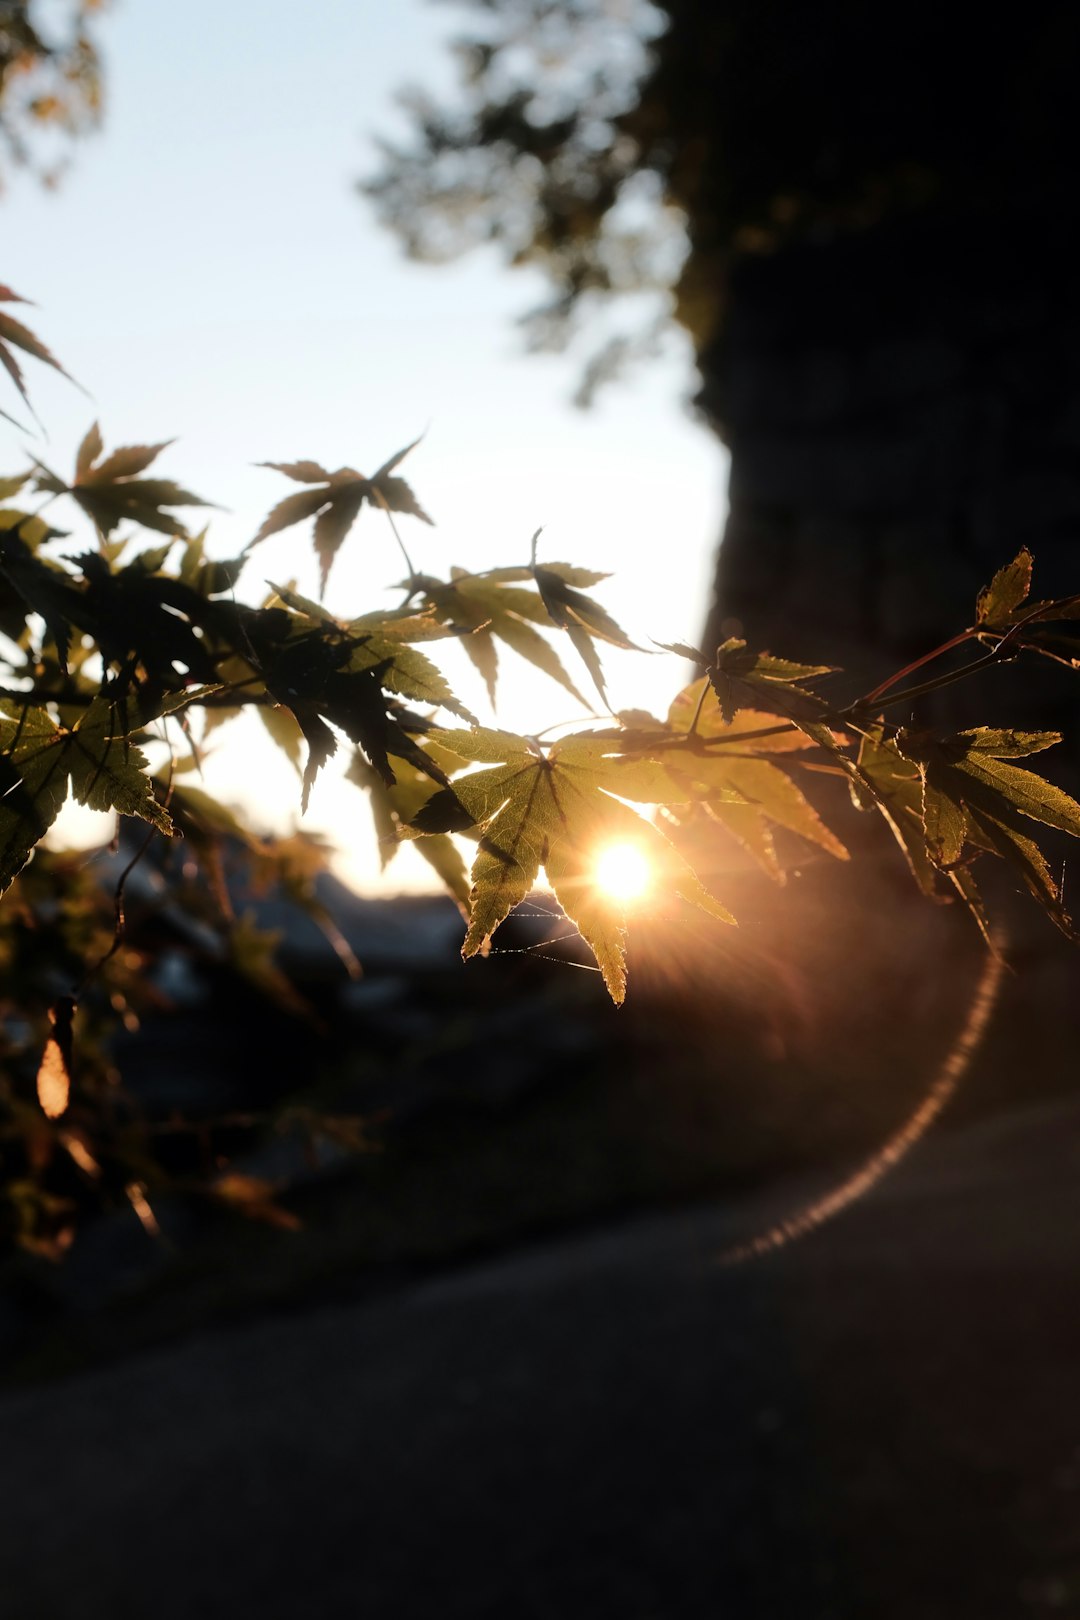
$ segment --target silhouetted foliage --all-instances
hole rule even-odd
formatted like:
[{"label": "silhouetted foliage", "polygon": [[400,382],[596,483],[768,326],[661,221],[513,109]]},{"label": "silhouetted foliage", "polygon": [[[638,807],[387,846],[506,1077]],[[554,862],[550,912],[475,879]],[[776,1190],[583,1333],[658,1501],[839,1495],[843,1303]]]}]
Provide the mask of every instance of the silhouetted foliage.
[{"label": "silhouetted foliage", "polygon": [[[980,726],[944,733],[912,721],[921,698],[1001,662],[1038,655],[1071,672],[1080,667],[1080,598],[1031,602],[1032,559],[1025,549],[979,592],[971,625],[862,696],[826,696],[837,670],[794,662],[730,637],[715,649],[678,648],[701,672],[660,714],[610,711],[599,648],[636,649],[591,591],[605,576],[573,564],[539,560],[539,532],[522,562],[481,572],[418,573],[398,532],[396,515],[432,524],[392,455],[372,477],[307,461],[268,464],[307,487],[276,506],[238,558],[214,561],[173,510],[207,503],[171,479],[145,476],[166,445],[105,448],[96,422],[80,444],[70,483],[36,461],[0,482],[0,892],[3,1153],[0,1234],[44,1254],[61,1252],[85,1203],[122,1197],[153,1227],[152,1189],[170,1181],[164,1146],[124,1090],[108,1038],[111,1021],[135,1022],[156,993],[146,967],[161,944],[129,935],[124,898],[131,874],[159,840],[184,842],[180,873],[156,863],[175,929],[194,931],[202,954],[229,969],[278,1017],[319,1018],[276,961],[275,941],[234,905],[233,884],[276,881],[326,930],[348,971],[356,969],[312,883],[322,851],[305,839],[262,840],[191,779],[208,733],[252,707],[302,775],[302,810],[343,739],[352,749],[347,778],[369,796],[387,860],[402,840],[415,840],[466,917],[462,956],[485,954],[496,931],[542,876],[588,948],[616,1005],[626,995],[628,928],[643,892],[652,934],[688,902],[724,926],[736,919],[695,873],[688,854],[702,834],[733,837],[774,880],[786,876],[775,832],[844,861],[848,851],[834,824],[846,800],[884,819],[926,895],[959,898],[996,949],[974,869],[988,855],[1004,860],[1066,936],[1076,933],[1035,832],[1042,826],[1080,837],[1080,806],[1057,786],[1015,762],[1059,743],[1059,733]],[[342,619],[284,585],[256,605],[235,596],[251,548],[272,531],[312,517],[323,580],[363,503],[381,509],[408,570],[399,606]],[[426,649],[447,638],[462,642],[496,698],[496,636],[562,686],[577,691],[555,647],[563,636],[608,711],[553,741],[479,725]],[[92,868],[39,847],[67,799],[143,824],[110,894]],[[209,1173],[187,1177],[205,1195],[283,1223],[270,1183],[238,1172],[218,1142]],[[90,520],[97,545],[83,551],[50,519],[66,508],[77,521]],[[353,1141],[359,1121],[324,1108],[312,1128]],[[845,790],[828,812],[808,789],[816,776]],[[46,349],[27,336],[25,351],[55,366]],[[911,677],[940,658],[945,672]]]},{"label": "silhouetted foliage", "polygon": [[1071,195],[1076,148],[1072,82],[1080,29],[1074,9],[1043,3],[993,18],[919,0],[889,20],[854,0],[826,8],[727,0],[472,0],[473,22],[458,43],[459,93],[448,107],[415,87],[404,96],[415,127],[411,143],[385,144],[382,171],[362,187],[412,255],[439,263],[480,245],[496,243],[510,264],[539,266],[553,287],[550,301],[525,319],[533,342],[558,345],[614,298],[647,298],[648,313],[613,336],[589,364],[584,392],[651,345],[669,308],[702,352],[722,325],[733,264],[792,243],[863,232],[883,219],[951,207],[976,215],[1018,205],[1031,216]]},{"label": "silhouetted foliage", "polygon": [[104,9],[107,0],[66,0],[48,7],[37,0],[0,0],[0,185],[3,179],[3,164],[33,168],[47,184],[58,179],[70,140],[97,127],[102,112],[102,79],[100,54],[92,31],[92,16]]}]

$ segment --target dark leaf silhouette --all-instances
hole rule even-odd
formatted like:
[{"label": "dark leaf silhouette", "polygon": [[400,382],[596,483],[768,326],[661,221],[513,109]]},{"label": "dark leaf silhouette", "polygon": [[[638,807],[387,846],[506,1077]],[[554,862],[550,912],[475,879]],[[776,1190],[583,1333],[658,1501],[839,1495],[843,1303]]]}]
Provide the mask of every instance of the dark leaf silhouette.
[{"label": "dark leaf silhouette", "polygon": [[1043,855],[1023,824],[1030,819],[1080,838],[1080,805],[1061,789],[1032,772],[1010,764],[1010,760],[1044,750],[1062,740],[1054,733],[977,728],[942,738],[914,730],[902,730],[895,741],[900,754],[918,767],[922,788],[922,816],[927,853],[936,867],[949,872],[962,861],[966,847],[994,852],[1009,861],[1058,926],[1071,936],[1073,929]]},{"label": "dark leaf silhouette", "polygon": [[[317,773],[336,750],[335,726],[360,747],[375,770],[388,785],[396,780],[388,756],[393,753],[407,760],[439,781],[445,780],[441,770],[416,743],[408,728],[411,719],[390,693],[414,682],[425,685],[423,665],[417,675],[415,649],[393,642],[388,656],[380,658],[368,646],[372,638],[350,636],[331,624],[305,628],[312,620],[275,607],[249,616],[247,626],[255,664],[264,681],[268,697],[292,713],[309,746],[303,779],[302,808],[306,810]],[[402,659],[404,674],[396,664]]]},{"label": "dark leaf silhouette", "polygon": [[[145,820],[168,836],[174,831],[169,816],[155,798],[143,753],[130,739],[153,717],[132,700],[122,704],[99,698],[82,711],[55,722],[44,709],[27,706],[21,713],[0,712],[0,892],[6,889],[58,815],[70,789],[77,801],[93,809],[113,809]],[[181,697],[153,707],[159,714],[186,701]]]},{"label": "dark leaf silhouette", "polygon": [[566,632],[590,674],[603,702],[607,703],[605,680],[595,641],[600,640],[626,650],[640,650],[604,608],[567,580],[566,570],[558,565],[534,566],[531,571],[545,608],[552,622]]},{"label": "dark leaf silhouette", "polygon": [[[32,410],[22,370],[15,350],[27,354],[72,380],[61,364],[42,342],[21,322],[7,312],[0,311],[0,364],[7,373],[25,404]],[[14,303],[29,305],[29,301],[21,297],[8,286],[0,284],[0,303]],[[9,420],[14,420],[1,412]]]},{"label": "dark leaf silhouette", "polygon": [[388,459],[370,479],[347,466],[331,472],[311,460],[281,463],[260,463],[310,487],[284,499],[273,508],[249,544],[249,549],[271,535],[315,516],[314,545],[320,563],[320,589],[324,589],[335,557],[365,502],[387,512],[409,514],[430,525],[433,520],[424,512],[407,482],[393,472],[419,441],[418,439]]},{"label": "dark leaf silhouette", "polygon": [[[7,513],[0,517],[13,516],[18,520],[9,528],[0,521],[0,610],[6,612],[9,607],[21,602],[24,611],[40,615],[55,646],[60,670],[66,673],[73,624],[78,624],[83,610],[82,595],[68,574],[55,564],[38,557],[35,552],[44,528],[40,519]],[[44,538],[55,532],[44,529]],[[29,543],[26,537],[28,533],[34,538]]]},{"label": "dark leaf silhouette", "polygon": [[187,538],[187,531],[168,509],[180,506],[206,507],[212,504],[170,480],[144,478],[140,476],[172,441],[151,445],[123,447],[102,458],[104,446],[98,423],[93,424],[77,450],[74,482],[67,484],[40,463],[35,488],[52,495],[70,495],[94,523],[100,535],[106,540],[125,519],[156,532]]}]

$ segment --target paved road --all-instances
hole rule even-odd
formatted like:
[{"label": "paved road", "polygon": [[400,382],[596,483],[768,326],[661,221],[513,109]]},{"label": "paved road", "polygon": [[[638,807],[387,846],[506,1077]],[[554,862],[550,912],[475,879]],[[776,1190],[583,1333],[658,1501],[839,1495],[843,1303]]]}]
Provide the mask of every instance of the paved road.
[{"label": "paved road", "polygon": [[988,1620],[1017,1615],[1080,1615],[1080,1106],[1056,1105],[925,1142],[894,1179],[810,1240],[732,1272],[709,1263],[716,1251],[777,1213],[799,1188],[753,1210],[666,1215],[449,1275],[377,1304],[345,1304],[220,1331],[65,1382],[21,1390],[0,1401],[0,1612],[6,1620],[295,1620],[296,1615],[479,1620],[750,1620]]}]

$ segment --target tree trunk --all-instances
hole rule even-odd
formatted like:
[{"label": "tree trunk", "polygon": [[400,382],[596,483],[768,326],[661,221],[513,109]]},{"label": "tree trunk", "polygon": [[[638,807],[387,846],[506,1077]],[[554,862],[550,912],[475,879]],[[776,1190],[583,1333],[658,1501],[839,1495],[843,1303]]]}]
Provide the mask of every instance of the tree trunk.
[{"label": "tree trunk", "polygon": [[[1074,220],[1037,214],[924,213],[755,258],[744,256],[732,275],[725,332],[702,357],[702,405],[732,451],[730,515],[720,551],[706,646],[740,632],[755,646],[819,662],[837,662],[871,682],[971,622],[976,591],[1025,544],[1034,552],[1036,597],[1080,589],[1080,324],[1072,252],[1065,248]],[[1025,719],[1056,726],[1075,718],[1077,689],[1066,673],[1048,665],[1023,683]],[[995,675],[990,693],[959,691],[944,711],[995,722],[1016,709],[1016,681]]]}]

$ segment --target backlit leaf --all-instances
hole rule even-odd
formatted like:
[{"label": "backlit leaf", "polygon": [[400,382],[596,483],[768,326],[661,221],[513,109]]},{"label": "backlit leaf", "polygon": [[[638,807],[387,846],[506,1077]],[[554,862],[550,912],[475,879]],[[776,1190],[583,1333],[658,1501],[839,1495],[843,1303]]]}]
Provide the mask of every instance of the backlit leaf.
[{"label": "backlit leaf", "polygon": [[877,807],[902,850],[918,886],[928,898],[938,893],[937,869],[929,855],[923,825],[923,783],[918,767],[900,754],[893,742],[885,739],[879,727],[862,737],[858,760],[861,780],[871,788],[870,800],[855,799],[861,808]]},{"label": "backlit leaf", "polygon": [[[368,792],[378,838],[381,867],[385,870],[399,847],[403,831],[421,811],[437,790],[437,783],[406,760],[391,755],[390,762],[396,780],[389,786],[358,752],[354,757],[347,772],[348,778]],[[415,846],[439,877],[464,914],[468,915],[469,882],[464,861],[452,839],[447,834],[433,834],[416,841]],[[438,759],[438,749],[429,743],[431,754]]]},{"label": "backlit leaf", "polygon": [[1024,546],[1013,561],[995,574],[990,584],[979,592],[976,605],[977,623],[988,628],[1006,628],[1029,595],[1032,575],[1032,557],[1030,551]]},{"label": "backlit leaf", "polygon": [[533,566],[532,573],[544,605],[553,623],[566,632],[585,664],[602,699],[606,703],[606,689],[601,664],[594,643],[598,639],[625,650],[640,650],[602,606],[567,582],[560,571],[545,566]]},{"label": "backlit leaf", "polygon": [[[454,568],[449,584],[422,575],[417,585],[423,597],[442,621],[464,632],[461,644],[483,678],[491,703],[495,702],[498,661],[496,637],[567,690],[578,702],[585,703],[551,645],[534,626],[552,622],[540,594],[484,575],[470,575]],[[526,580],[532,577],[528,569],[514,571]]]},{"label": "backlit leaf", "polygon": [[416,833],[442,833],[475,824],[481,836],[472,871],[469,926],[462,949],[465,958],[481,952],[505,917],[529,894],[543,867],[561,906],[593,951],[613,1000],[620,1004],[626,991],[625,944],[626,903],[603,892],[595,876],[596,861],[610,844],[628,842],[641,849],[654,875],[657,889],[678,894],[726,923],[733,917],[704,887],[685,860],[657,827],[614,797],[634,790],[656,803],[667,772],[654,762],[612,758],[612,739],[592,734],[567,738],[544,752],[527,739],[491,732],[476,734],[440,733],[439,745],[466,758],[497,759],[502,762],[454,780],[452,787],[433,796],[412,823]]},{"label": "backlit leaf", "polygon": [[1043,854],[1024,828],[1024,817],[1080,837],[1080,805],[1061,789],[1033,773],[1010,764],[1007,759],[1049,747],[1057,734],[1017,732],[980,728],[939,739],[920,731],[904,730],[895,739],[898,750],[918,767],[922,778],[924,827],[928,856],[940,868],[956,867],[966,847],[995,853],[1008,861],[1061,930],[1072,935],[1072,926]]},{"label": "backlit leaf", "polygon": [[155,798],[143,753],[129,738],[153,717],[139,712],[133,701],[117,705],[99,697],[68,724],[56,724],[44,709],[29,707],[16,716],[0,713],[0,892],[5,890],[57,816],[70,789],[77,801],[93,809],[115,810],[144,819],[168,836],[174,831],[169,816]]},{"label": "backlit leaf", "polygon": [[813,746],[813,741],[780,714],[742,707],[730,720],[725,718],[715,691],[707,676],[702,676],[682,690],[673,701],[668,712],[668,724],[672,729],[682,732],[694,732],[704,738],[721,737],[729,740],[739,752],[765,753],[782,753],[803,751]]}]

